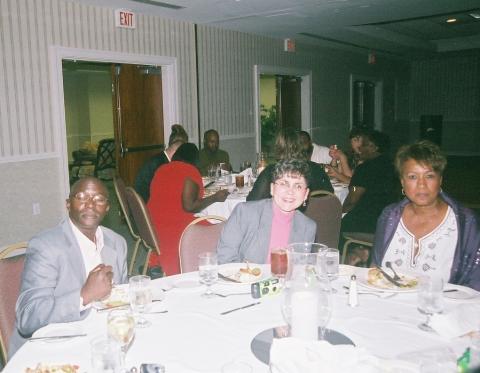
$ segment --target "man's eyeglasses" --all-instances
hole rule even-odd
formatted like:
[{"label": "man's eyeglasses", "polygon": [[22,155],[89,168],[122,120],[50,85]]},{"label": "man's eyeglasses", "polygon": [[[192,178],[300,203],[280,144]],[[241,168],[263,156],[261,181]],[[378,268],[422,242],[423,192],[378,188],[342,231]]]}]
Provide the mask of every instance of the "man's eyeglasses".
[{"label": "man's eyeglasses", "polygon": [[82,192],[77,192],[73,197],[77,200],[82,203],[86,203],[91,200],[94,204],[101,206],[105,205],[107,204],[109,200],[104,196],[100,194],[92,195]]},{"label": "man's eyeglasses", "polygon": [[295,192],[301,192],[306,190],[307,188],[306,184],[300,183],[295,183],[291,185],[291,184],[286,181],[282,180],[280,180],[275,182],[275,185],[277,185],[281,191],[293,190]]}]

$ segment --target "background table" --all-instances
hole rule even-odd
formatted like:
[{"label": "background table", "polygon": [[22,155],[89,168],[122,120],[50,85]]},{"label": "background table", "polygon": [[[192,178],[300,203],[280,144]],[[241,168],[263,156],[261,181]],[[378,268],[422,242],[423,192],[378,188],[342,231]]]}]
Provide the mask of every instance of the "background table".
[{"label": "background table", "polygon": [[[155,289],[166,288],[166,300],[153,304],[152,310],[169,310],[167,314],[154,314],[145,316],[152,322],[151,328],[137,329],[135,339],[127,355],[126,362],[127,368],[145,362],[165,364],[167,373],[187,373],[200,372],[219,373],[223,365],[234,360],[249,363],[255,373],[269,373],[269,367],[257,360],[250,349],[250,343],[255,336],[264,330],[285,324],[280,311],[282,294],[260,299],[261,304],[225,315],[219,315],[223,311],[255,302],[250,295],[244,295],[207,299],[201,298],[204,287],[183,288],[171,286],[185,284],[186,280],[198,281],[198,274],[193,272],[152,281]],[[422,331],[416,326],[425,318],[416,310],[416,293],[398,294],[385,300],[371,295],[359,295],[359,306],[355,308],[347,307],[347,296],[341,286],[347,284],[347,277],[341,277],[332,283],[338,292],[333,295],[333,313],[329,327],[346,335],[357,345],[381,357],[392,358],[400,354],[432,348],[453,348],[459,356],[468,343],[465,339],[446,340],[436,334]],[[50,325],[45,329],[66,326],[89,334],[85,337],[53,343],[39,342],[28,342],[11,358],[3,373],[21,373],[27,367],[33,367],[40,363],[74,363],[80,365],[82,373],[90,371],[90,352],[89,341],[96,336],[106,333],[106,312],[100,313],[92,311],[86,320],[74,323]],[[213,288],[215,292],[226,293],[249,291],[249,285],[226,284],[217,283]],[[447,309],[455,306],[459,301],[447,300]],[[355,268],[358,277],[363,276],[365,269]]]}]

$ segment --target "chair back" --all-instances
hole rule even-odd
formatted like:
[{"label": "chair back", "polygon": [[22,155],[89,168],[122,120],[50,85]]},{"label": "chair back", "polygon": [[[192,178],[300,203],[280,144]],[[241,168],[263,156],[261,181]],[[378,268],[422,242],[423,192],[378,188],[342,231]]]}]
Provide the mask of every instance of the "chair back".
[{"label": "chair back", "polygon": [[158,255],[160,255],[160,247],[154,225],[152,224],[150,215],[142,198],[132,187],[126,187],[126,194],[129,207],[131,212],[133,221],[136,227],[143,244],[148,250],[144,268],[144,274],[146,273],[148,261],[152,250],[155,250]]},{"label": "chair back", "polygon": [[118,176],[114,176],[113,181],[114,186],[117,198],[122,212],[130,232],[130,233],[134,240],[134,247],[128,271],[128,274],[131,275],[133,271],[133,267],[135,263],[139,245],[141,241],[140,237],[136,231],[136,228],[133,223],[131,219],[131,212],[128,203],[126,192],[126,186],[122,178]]},{"label": "chair back", "polygon": [[[179,242],[179,250],[180,268],[182,273],[194,271],[198,270],[198,255],[203,252],[215,252],[216,250],[217,244],[226,219],[220,216],[208,215],[210,216],[201,217],[194,220],[185,228]],[[207,220],[217,220],[221,223],[213,224],[197,224]]]},{"label": "chair back", "polygon": [[304,214],[315,221],[317,225],[316,242],[326,245],[329,247],[338,248],[342,213],[342,206],[339,199],[334,194],[327,191],[316,191],[311,193],[308,202],[307,207]]},{"label": "chair back", "polygon": [[98,145],[97,152],[97,157],[95,162],[94,175],[96,177],[98,177],[100,171],[108,169],[116,169],[115,141],[112,137],[108,139],[104,139],[100,140]]},{"label": "chair back", "polygon": [[21,282],[21,276],[23,271],[25,258],[24,251],[27,248],[28,242],[21,242],[8,247],[0,253],[0,348],[3,361],[7,362],[7,350],[10,338],[13,332],[15,321],[15,312],[16,302],[19,295]]}]

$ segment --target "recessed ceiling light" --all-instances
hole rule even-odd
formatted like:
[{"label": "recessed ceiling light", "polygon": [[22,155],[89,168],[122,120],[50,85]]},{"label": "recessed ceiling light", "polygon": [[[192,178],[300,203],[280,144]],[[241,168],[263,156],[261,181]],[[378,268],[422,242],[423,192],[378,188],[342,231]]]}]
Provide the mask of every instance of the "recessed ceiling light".
[{"label": "recessed ceiling light", "polygon": [[474,18],[476,19],[480,19],[480,13],[478,12],[474,12],[476,13],[470,13],[469,15]]},{"label": "recessed ceiling light", "polygon": [[453,23],[457,21],[457,19],[455,18],[449,18],[451,19],[447,19],[446,22],[449,23]]}]

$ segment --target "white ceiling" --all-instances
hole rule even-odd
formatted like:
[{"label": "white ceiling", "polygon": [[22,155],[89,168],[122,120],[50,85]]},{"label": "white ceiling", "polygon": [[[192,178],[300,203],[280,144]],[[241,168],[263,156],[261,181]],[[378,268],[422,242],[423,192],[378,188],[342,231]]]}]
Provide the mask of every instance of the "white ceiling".
[{"label": "white ceiling", "polygon": [[[448,51],[480,48],[480,19],[475,19],[468,14],[475,13],[480,14],[480,0],[474,0],[160,0],[74,0],[74,1],[114,8],[126,8],[138,13],[153,14],[168,18],[184,20],[196,23],[283,39],[290,38],[298,42],[344,48],[351,48],[395,55],[402,58],[411,58]],[[445,19],[455,17],[458,21],[452,24],[446,24]],[[178,9],[171,8],[178,5]]]}]

